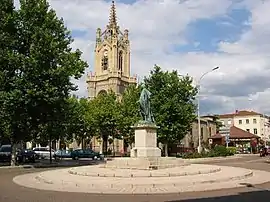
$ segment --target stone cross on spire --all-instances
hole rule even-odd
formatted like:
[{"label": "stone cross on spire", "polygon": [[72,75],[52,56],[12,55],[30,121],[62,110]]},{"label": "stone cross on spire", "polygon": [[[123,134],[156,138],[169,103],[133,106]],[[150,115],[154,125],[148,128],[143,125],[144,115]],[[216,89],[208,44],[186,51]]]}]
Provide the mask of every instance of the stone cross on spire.
[{"label": "stone cross on spire", "polygon": [[117,27],[117,23],[116,10],[115,3],[116,2],[112,1],[112,5],[110,10],[109,25],[111,27]]}]

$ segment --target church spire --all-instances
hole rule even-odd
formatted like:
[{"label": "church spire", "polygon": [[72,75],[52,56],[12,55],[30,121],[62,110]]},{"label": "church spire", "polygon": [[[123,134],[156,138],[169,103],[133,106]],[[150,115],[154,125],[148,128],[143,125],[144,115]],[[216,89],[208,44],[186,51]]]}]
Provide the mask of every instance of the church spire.
[{"label": "church spire", "polygon": [[111,27],[117,27],[117,21],[116,12],[115,1],[112,1],[112,5],[110,10],[109,25]]}]

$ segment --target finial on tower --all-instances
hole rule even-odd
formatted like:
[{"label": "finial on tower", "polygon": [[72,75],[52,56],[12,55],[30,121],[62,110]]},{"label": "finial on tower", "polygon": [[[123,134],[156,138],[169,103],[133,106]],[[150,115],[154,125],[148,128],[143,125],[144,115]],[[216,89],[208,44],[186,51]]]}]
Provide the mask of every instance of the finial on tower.
[{"label": "finial on tower", "polygon": [[109,25],[115,27],[117,27],[117,19],[116,14],[115,1],[112,1],[112,5],[110,10]]}]

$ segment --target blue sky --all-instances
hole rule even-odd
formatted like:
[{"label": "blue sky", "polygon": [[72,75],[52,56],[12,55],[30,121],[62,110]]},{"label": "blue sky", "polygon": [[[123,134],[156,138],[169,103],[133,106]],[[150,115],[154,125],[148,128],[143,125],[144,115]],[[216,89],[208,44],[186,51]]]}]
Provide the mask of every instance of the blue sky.
[{"label": "blue sky", "polygon": [[[269,14],[270,0],[116,0],[116,7],[118,23],[122,30],[128,28],[130,32],[131,52],[131,72],[141,77],[147,76],[154,64],[158,64],[165,70],[177,70],[181,74],[187,74],[193,77],[195,84],[201,75],[216,66],[220,67],[218,71],[206,75],[201,83],[202,89],[202,113],[217,113],[230,112],[236,109],[251,109],[270,114],[270,85],[267,76],[270,71],[270,44],[269,40],[270,30],[270,18]],[[83,57],[89,64],[86,73],[94,70],[94,54],[96,28],[100,27],[103,31],[107,24],[111,2],[106,0],[82,0],[78,1],[70,0],[50,0],[51,7],[56,10],[58,16],[63,17],[67,26],[72,32],[74,39],[73,47],[83,50]],[[76,82],[80,89],[77,94],[81,96],[87,96],[85,76]]]},{"label": "blue sky", "polygon": [[192,51],[215,52],[219,51],[218,48],[218,43],[222,41],[226,41],[232,43],[236,41],[241,37],[242,33],[249,29],[251,27],[247,23],[250,16],[250,12],[244,8],[242,9],[235,9],[230,11],[227,16],[224,16],[211,19],[201,19],[191,23],[188,27],[186,37],[190,43],[183,47],[177,47],[176,51],[181,51],[186,52]]}]

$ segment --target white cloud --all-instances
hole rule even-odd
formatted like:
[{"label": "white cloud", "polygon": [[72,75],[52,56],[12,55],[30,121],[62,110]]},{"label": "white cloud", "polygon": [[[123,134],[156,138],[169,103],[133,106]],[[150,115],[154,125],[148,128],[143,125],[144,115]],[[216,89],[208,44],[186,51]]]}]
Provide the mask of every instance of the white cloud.
[{"label": "white cloud", "polygon": [[[216,66],[221,68],[217,71],[207,75],[202,82],[202,91],[206,98],[203,103],[206,105],[208,100],[209,106],[205,106],[205,111],[211,113],[231,111],[235,109],[250,108],[255,108],[263,112],[270,112],[270,108],[268,104],[270,97],[270,91],[267,86],[265,75],[270,68],[270,61],[269,57],[270,45],[269,39],[270,33],[270,18],[268,10],[270,6],[270,0],[242,0],[238,1],[232,0],[140,0],[135,3],[128,5],[116,1],[117,16],[119,25],[123,29],[127,28],[130,29],[132,54],[131,57],[132,72],[141,76],[147,75],[154,64],[158,64],[163,68],[167,70],[177,69],[180,74],[188,74],[197,79],[203,73]],[[251,27],[241,35],[240,39],[235,42],[231,42],[221,41],[218,47],[220,51],[215,53],[193,52],[177,52],[172,50],[172,45],[181,45],[191,43],[187,39],[187,29],[191,22],[202,19],[213,19],[216,17],[228,17],[228,12],[232,7],[249,9],[252,15],[245,23]],[[90,67],[87,71],[93,70],[93,52],[96,28],[100,28],[104,29],[108,22],[109,11],[111,3],[100,0],[50,0],[51,5],[56,11],[59,17],[63,17],[68,28],[72,30],[80,30],[88,32],[85,38],[76,38],[73,47],[80,48],[84,53],[83,58],[89,62]],[[246,89],[248,94],[253,98],[252,101],[248,101],[248,95],[229,97],[229,91],[240,90],[248,83],[249,78],[257,88],[253,88],[249,85],[250,92]],[[79,81],[80,90],[79,95],[85,95],[86,91],[85,77]],[[214,95],[217,90],[217,86],[223,89],[223,95],[219,94]],[[201,43],[193,40],[192,44],[197,46]],[[216,108],[210,103],[216,103]],[[253,81],[259,78],[258,83]]]}]

